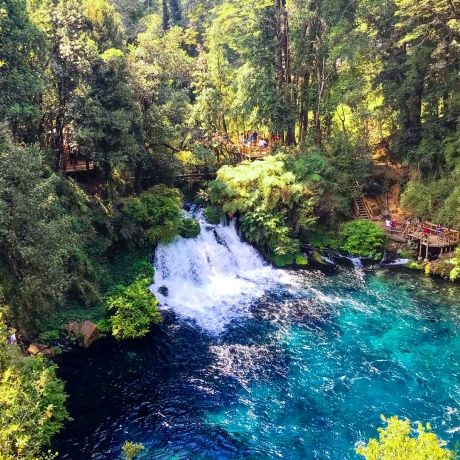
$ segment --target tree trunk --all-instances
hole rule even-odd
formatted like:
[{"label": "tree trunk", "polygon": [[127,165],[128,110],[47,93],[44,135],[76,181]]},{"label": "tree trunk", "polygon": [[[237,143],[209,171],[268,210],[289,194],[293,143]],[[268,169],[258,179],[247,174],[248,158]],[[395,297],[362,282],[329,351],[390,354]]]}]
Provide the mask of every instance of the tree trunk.
[{"label": "tree trunk", "polygon": [[307,137],[308,130],[309,100],[309,96],[310,76],[309,72],[306,72],[301,82],[300,95],[300,106],[299,125],[300,129],[299,136],[299,140],[301,143],[305,141]]}]

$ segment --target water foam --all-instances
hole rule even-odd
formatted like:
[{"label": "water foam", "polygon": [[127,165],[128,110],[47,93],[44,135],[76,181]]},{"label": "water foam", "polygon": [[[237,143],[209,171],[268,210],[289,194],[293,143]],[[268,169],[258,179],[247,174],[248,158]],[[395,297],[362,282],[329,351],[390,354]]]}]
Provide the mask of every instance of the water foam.
[{"label": "water foam", "polygon": [[200,235],[195,239],[179,238],[171,244],[161,244],[157,247],[154,260],[155,278],[151,290],[159,300],[161,308],[172,308],[179,316],[193,320],[201,327],[212,332],[221,332],[230,321],[248,313],[251,302],[258,298],[279,282],[285,274],[269,266],[252,246],[242,241],[239,236],[234,221],[229,225],[211,225],[206,222],[201,212],[196,217],[200,224],[201,230]]}]

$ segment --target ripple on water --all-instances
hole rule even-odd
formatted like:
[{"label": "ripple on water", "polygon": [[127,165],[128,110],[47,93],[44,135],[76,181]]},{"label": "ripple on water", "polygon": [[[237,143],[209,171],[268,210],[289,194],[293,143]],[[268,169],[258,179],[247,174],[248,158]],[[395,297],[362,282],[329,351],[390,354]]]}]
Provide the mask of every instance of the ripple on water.
[{"label": "ripple on water", "polygon": [[124,440],[142,441],[147,447],[143,459],[238,459],[242,458],[259,459],[354,459],[354,443],[374,435],[382,414],[406,416],[413,420],[430,421],[435,431],[452,445],[460,439],[460,339],[459,290],[403,272],[373,271],[361,272],[359,283],[353,270],[340,269],[327,276],[319,272],[288,272],[284,281],[269,284],[235,316],[226,317],[219,334],[198,317],[194,325],[184,310],[166,314],[165,325],[145,340],[116,344],[96,344],[93,350],[63,357],[61,371],[69,389],[71,414],[75,419],[57,439],[54,447],[61,451],[63,458],[115,459]]}]

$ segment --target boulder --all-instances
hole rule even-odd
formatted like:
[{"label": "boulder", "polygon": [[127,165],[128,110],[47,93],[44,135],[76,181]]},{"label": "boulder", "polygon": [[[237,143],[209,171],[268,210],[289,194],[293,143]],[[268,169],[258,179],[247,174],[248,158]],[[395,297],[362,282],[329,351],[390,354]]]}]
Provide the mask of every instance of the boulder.
[{"label": "boulder", "polygon": [[80,328],[81,345],[87,349],[92,343],[100,338],[100,333],[95,324],[88,320],[86,320],[81,323]]},{"label": "boulder", "polygon": [[86,320],[80,323],[74,321],[69,323],[65,325],[65,329],[71,334],[77,337],[81,346],[87,348],[95,341],[100,338],[101,334],[94,323],[88,320]]},{"label": "boulder", "polygon": [[66,328],[67,332],[73,334],[77,336],[80,334],[81,326],[79,322],[74,321],[65,325],[65,330]]},{"label": "boulder", "polygon": [[53,350],[47,345],[42,344],[34,342],[28,347],[27,351],[30,355],[37,356],[37,355],[49,357],[53,356],[54,354]]}]

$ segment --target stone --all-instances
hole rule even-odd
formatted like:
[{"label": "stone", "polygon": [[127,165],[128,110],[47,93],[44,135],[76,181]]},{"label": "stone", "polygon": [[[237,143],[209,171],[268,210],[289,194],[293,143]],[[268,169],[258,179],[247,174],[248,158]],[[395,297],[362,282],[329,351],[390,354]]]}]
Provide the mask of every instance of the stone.
[{"label": "stone", "polygon": [[77,336],[80,334],[81,326],[81,324],[75,321],[74,321],[65,325],[65,330],[66,328],[67,332],[73,334]]},{"label": "stone", "polygon": [[81,345],[87,349],[92,343],[100,338],[100,333],[95,324],[88,320],[86,320],[81,323],[80,327],[80,331]]},{"label": "stone", "polygon": [[28,347],[27,351],[30,355],[37,356],[37,355],[42,356],[50,357],[54,355],[54,353],[52,349],[47,345],[34,342]]}]

